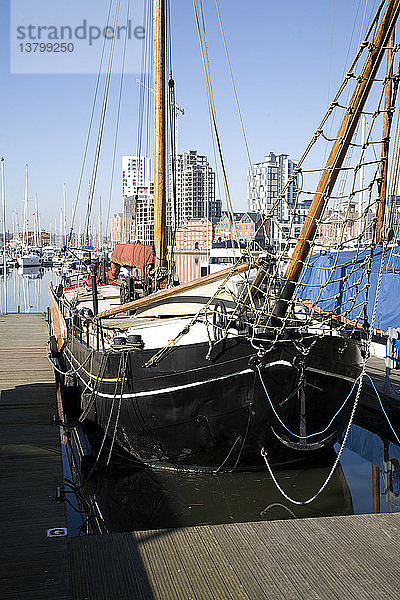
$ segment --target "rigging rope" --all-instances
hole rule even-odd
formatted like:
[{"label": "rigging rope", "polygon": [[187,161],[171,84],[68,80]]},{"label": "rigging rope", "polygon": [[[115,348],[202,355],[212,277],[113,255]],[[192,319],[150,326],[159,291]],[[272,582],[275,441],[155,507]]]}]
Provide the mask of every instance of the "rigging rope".
[{"label": "rigging rope", "polygon": [[125,30],[125,36],[124,41],[122,61],[120,82],[117,111],[113,153],[112,160],[111,173],[109,189],[106,224],[106,236],[108,239],[109,231],[109,224],[111,205],[114,178],[117,147],[119,132],[120,118],[122,97],[125,69],[126,53],[128,34],[128,28],[130,13],[131,0],[128,0],[127,4],[127,8]]},{"label": "rigging rope", "polygon": [[[373,83],[378,93],[377,108],[365,106],[363,112],[371,117],[365,140],[357,141],[360,131],[356,131],[347,162],[340,171],[352,173],[348,181],[340,179],[330,194],[331,205],[317,221],[317,237],[309,242],[311,247],[287,313],[278,325],[271,319],[274,304],[279,297],[284,280],[283,276],[293,243],[297,242],[299,225],[304,219],[308,196],[315,193],[307,188],[307,180],[317,171],[314,166],[305,164],[312,150],[318,153],[317,143],[328,138],[323,133],[334,113],[348,110],[348,104],[340,101],[351,86],[355,87],[360,78],[357,68],[363,54],[370,53],[373,47],[368,39],[375,33],[382,1],[350,68],[291,176],[267,213],[266,220],[280,227],[282,234],[282,247],[273,251],[263,249],[263,258],[268,274],[261,285],[253,286],[249,294],[250,273],[238,276],[233,268],[230,274],[217,288],[212,297],[168,344],[150,359],[146,365],[155,364],[170,352],[196,323],[203,322],[209,328],[220,330],[223,338],[229,335],[248,338],[261,357],[286,340],[285,332],[294,331],[298,337],[298,347],[303,354],[309,351],[303,342],[317,336],[331,335],[332,331],[349,335],[365,327],[372,273],[374,268],[373,237],[376,222],[373,216],[378,201],[377,192],[381,161],[375,154],[374,145],[382,141],[376,133],[384,114],[383,99],[387,79],[376,77]],[[204,22],[201,3],[193,1],[211,114],[215,116]],[[229,294],[235,303],[224,324],[213,324],[214,303],[222,293]],[[332,258],[329,263],[320,262],[319,245],[322,236],[333,228],[335,236],[328,234]],[[254,253],[246,249],[236,262],[257,262]],[[352,206],[361,192],[364,196],[363,214],[357,214]],[[369,183],[357,184],[361,167],[368,172]],[[280,223],[280,212],[285,206],[289,216],[287,226]],[[291,184],[296,184],[293,198],[289,198]],[[345,254],[349,244],[354,245],[351,254]],[[353,167],[349,162],[356,152],[357,156]],[[335,143],[338,139],[329,135],[330,144]],[[239,319],[241,327],[231,326]],[[336,201],[337,208],[331,208]],[[213,341],[209,336],[211,349]],[[248,310],[249,300],[252,310]]]},{"label": "rigging rope", "polygon": [[200,47],[204,73],[205,77],[209,108],[211,115],[215,138],[216,140],[222,173],[227,204],[231,217],[236,240],[239,246],[239,239],[230,193],[226,169],[222,149],[222,145],[218,129],[215,104],[214,98],[210,64],[206,36],[205,24],[202,6],[202,0],[193,0],[193,4],[195,13],[195,19]]},{"label": "rigging rope", "polygon": [[[77,191],[72,213],[71,218],[70,230],[67,242],[67,247],[71,244],[76,214],[83,180],[83,176],[86,164],[87,157],[93,122],[99,87],[100,79],[101,75],[106,42],[106,36],[104,36],[96,83],[89,123],[81,169],[79,178]],[[110,0],[109,5],[107,18],[106,22],[109,22],[113,0]],[[80,245],[80,239],[77,244]]]},{"label": "rigging rope", "polygon": [[[90,244],[90,221],[95,189],[97,181],[97,176],[100,157],[104,131],[105,121],[108,105],[110,86],[114,55],[116,36],[114,32],[114,34],[111,40],[106,77],[103,94],[103,100],[97,138],[95,154],[89,188],[89,193],[85,225],[85,239],[86,243]],[[113,30],[116,33],[117,29],[120,6],[120,0],[117,0],[114,19]]]}]

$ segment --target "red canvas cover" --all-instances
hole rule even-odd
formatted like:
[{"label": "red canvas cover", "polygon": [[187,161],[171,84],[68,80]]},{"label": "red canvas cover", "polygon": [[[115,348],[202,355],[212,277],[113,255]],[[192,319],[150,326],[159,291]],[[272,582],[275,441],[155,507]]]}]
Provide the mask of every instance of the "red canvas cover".
[{"label": "red canvas cover", "polygon": [[116,244],[111,257],[111,262],[121,266],[130,266],[140,268],[143,277],[146,266],[154,263],[155,257],[153,251],[153,247],[150,245],[145,245],[138,243],[129,243],[125,244]]}]

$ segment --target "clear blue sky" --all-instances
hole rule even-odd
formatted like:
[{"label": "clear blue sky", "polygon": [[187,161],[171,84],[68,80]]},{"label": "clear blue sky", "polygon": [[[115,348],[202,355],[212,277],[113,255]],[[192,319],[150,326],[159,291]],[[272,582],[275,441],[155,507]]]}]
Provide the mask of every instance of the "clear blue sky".
[{"label": "clear blue sky", "polygon": [[[377,0],[287,0],[283,2],[268,0],[220,0],[220,7],[253,161],[259,161],[270,151],[289,154],[293,159],[298,158],[317,124],[342,76],[354,25],[355,29],[350,58],[358,41],[365,5],[368,18]],[[0,154],[5,157],[8,214],[17,209],[21,215],[24,190],[24,165],[28,162],[30,170],[30,199],[37,192],[44,227],[54,222],[62,205],[62,185],[67,184],[69,207],[75,197],[86,136],[96,75],[16,75],[10,73],[10,1],[1,0],[0,63],[0,105],[1,111]],[[177,88],[177,102],[186,110],[179,122],[179,150],[192,148],[213,157],[203,73],[191,0],[171,0],[175,77]],[[207,16],[208,39],[213,72],[217,111],[234,206],[238,210],[246,207],[246,174],[247,162],[216,17],[214,0],[203,0]],[[124,154],[135,154],[136,147],[138,87],[135,80],[137,75],[126,75],[111,212],[121,211],[120,157]],[[96,195],[108,199],[115,116],[115,100],[120,79],[115,75],[112,79],[112,96]],[[88,169],[84,179],[79,215],[83,215],[89,175]],[[97,0],[98,9],[106,13],[108,0]],[[49,22],[48,15],[42,14],[43,22]],[[68,3],[73,11],[74,1]]]}]

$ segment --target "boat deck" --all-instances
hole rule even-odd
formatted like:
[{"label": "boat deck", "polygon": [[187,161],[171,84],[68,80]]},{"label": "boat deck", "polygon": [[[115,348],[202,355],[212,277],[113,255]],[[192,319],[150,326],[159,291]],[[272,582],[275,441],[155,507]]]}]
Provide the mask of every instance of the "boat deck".
[{"label": "boat deck", "polygon": [[1,489],[0,517],[2,536],[0,552],[0,597],[4,600],[20,600],[71,599],[68,545],[67,537],[47,538],[47,529],[66,527],[65,505],[56,501],[56,490],[63,482],[59,429],[50,424],[52,414],[56,412],[56,399],[53,369],[46,358],[47,350],[46,343],[48,336],[43,314],[26,314],[0,315],[0,467]]}]

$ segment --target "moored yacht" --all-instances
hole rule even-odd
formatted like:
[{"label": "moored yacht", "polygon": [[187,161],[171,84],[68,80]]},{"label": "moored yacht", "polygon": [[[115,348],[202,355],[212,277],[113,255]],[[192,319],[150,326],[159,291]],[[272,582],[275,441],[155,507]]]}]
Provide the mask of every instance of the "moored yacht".
[{"label": "moored yacht", "polygon": [[17,262],[20,267],[38,267],[42,266],[43,259],[38,250],[32,249],[26,249],[21,255],[17,256]]}]

